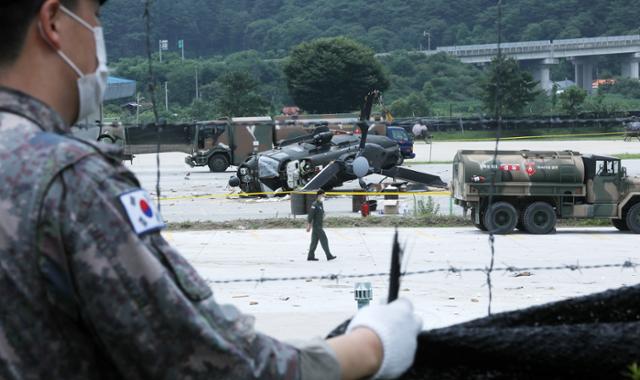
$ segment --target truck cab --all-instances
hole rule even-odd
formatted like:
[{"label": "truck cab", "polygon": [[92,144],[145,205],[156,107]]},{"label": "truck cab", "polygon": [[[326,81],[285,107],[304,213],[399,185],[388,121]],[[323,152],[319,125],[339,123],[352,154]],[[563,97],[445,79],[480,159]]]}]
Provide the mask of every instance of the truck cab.
[{"label": "truck cab", "polygon": [[275,125],[270,117],[245,117],[241,118],[232,118],[231,120],[204,122],[198,123],[196,127],[191,154],[184,159],[189,166],[208,166],[211,172],[224,172],[231,165],[239,165],[252,155],[260,151],[272,149],[275,137]]},{"label": "truck cab", "polygon": [[413,150],[414,144],[413,138],[405,129],[401,127],[390,126],[386,128],[387,132],[386,133],[387,137],[397,142],[400,147],[401,154],[404,159],[412,159],[416,156]]},{"label": "truck cab", "polygon": [[190,155],[185,158],[185,163],[192,167],[199,166],[209,166],[210,172],[224,172],[229,166],[232,160],[232,153],[229,144],[229,123],[225,121],[216,121],[212,122],[202,122],[195,125],[192,145]]},{"label": "truck cab", "polygon": [[[621,197],[623,189],[623,168],[619,159],[613,157],[590,155],[585,155],[583,158],[585,169],[585,180],[587,188],[587,203],[599,205],[617,205]],[[617,212],[616,207],[611,207],[611,211],[605,211],[602,206],[597,214],[614,214]]]}]

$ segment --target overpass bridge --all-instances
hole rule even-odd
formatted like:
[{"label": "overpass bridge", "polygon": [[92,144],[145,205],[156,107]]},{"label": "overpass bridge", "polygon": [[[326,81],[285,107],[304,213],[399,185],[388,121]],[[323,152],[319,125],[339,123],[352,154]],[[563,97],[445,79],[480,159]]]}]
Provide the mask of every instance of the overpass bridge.
[{"label": "overpass bridge", "polygon": [[[551,89],[550,69],[551,65],[558,64],[560,59],[569,59],[574,63],[576,84],[589,92],[592,92],[592,83],[594,79],[594,71],[596,64],[595,57],[612,55],[619,56],[622,66],[622,73],[624,77],[640,79],[640,35],[621,36],[588,38],[505,43],[501,44],[502,54],[522,62],[526,66],[533,71],[535,79],[541,82],[541,87],[547,90]],[[498,54],[498,44],[485,44],[481,45],[449,46],[439,47],[435,50],[421,52],[428,55],[443,53],[459,58],[463,63],[480,64],[487,63]]]}]

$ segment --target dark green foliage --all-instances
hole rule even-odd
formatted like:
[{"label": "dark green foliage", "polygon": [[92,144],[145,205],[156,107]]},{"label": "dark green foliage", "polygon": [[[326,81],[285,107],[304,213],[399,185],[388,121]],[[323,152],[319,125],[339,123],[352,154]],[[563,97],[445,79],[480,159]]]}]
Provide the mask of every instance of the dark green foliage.
[{"label": "dark green foliage", "polygon": [[384,74],[382,66],[374,57],[373,51],[347,38],[340,37],[328,39],[320,39],[307,43],[303,43],[294,49],[284,68],[290,95],[298,106],[311,113],[335,113],[348,112],[359,109],[362,105],[365,97],[371,90],[385,91],[389,86],[389,82]]},{"label": "dark green foliage", "polygon": [[[168,81],[170,115],[177,114],[177,120],[203,120],[221,117],[227,113],[219,113],[214,104],[222,96],[219,79],[230,72],[245,72],[256,85],[249,97],[260,97],[262,107],[256,109],[268,114],[279,113],[278,108],[290,102],[287,92],[286,85],[280,62],[263,60],[255,51],[232,54],[224,58],[216,58],[182,61],[176,54],[168,54],[162,57],[164,62],[160,63],[156,54],[154,64],[157,84],[156,95],[160,110],[164,111],[164,82]],[[144,98],[142,104],[150,102],[148,94],[148,75],[147,60],[140,57],[125,58],[110,64],[114,75],[124,77],[138,81],[138,90]],[[196,94],[196,70],[198,77],[200,100],[194,103]],[[141,115],[143,122],[151,121],[150,116],[145,111]],[[142,110],[151,112],[149,107]]]},{"label": "dark green foliage", "polygon": [[604,93],[619,94],[626,97],[640,99],[640,80],[627,78],[618,78],[615,84],[603,86],[601,89]]},{"label": "dark green foliage", "polygon": [[258,83],[245,72],[234,71],[226,74],[221,77],[216,81],[217,93],[215,97],[215,107],[218,114],[227,117],[239,117],[263,115],[268,112],[269,108],[268,103],[257,93]]},{"label": "dark green foliage", "polygon": [[[220,94],[218,78],[231,71],[245,72],[259,84],[253,92],[271,106],[268,113],[279,114],[282,106],[295,105],[289,94],[283,68],[286,59],[297,44],[319,37],[347,36],[378,52],[396,51],[378,58],[391,85],[384,94],[385,103],[394,111],[396,117],[423,113],[439,116],[476,116],[483,113],[481,80],[486,69],[462,63],[444,54],[428,56],[414,53],[421,46],[426,49],[427,41],[422,32],[430,32],[432,50],[438,46],[496,42],[496,0],[462,1],[433,0],[428,2],[413,0],[226,0],[154,0],[152,11],[152,49],[155,55],[157,82],[156,96],[162,116],[172,120],[209,119],[220,116],[214,105]],[[593,0],[587,8],[578,0],[543,1],[539,0],[510,0],[503,3],[503,28],[506,41],[567,38],[639,33],[640,7],[632,0]],[[102,11],[111,66],[117,75],[136,80],[146,106],[140,116],[143,121],[150,121],[147,69],[146,60],[138,58],[146,55],[142,1],[110,0]],[[616,85],[602,89],[604,97],[586,100],[582,110],[601,111],[638,109],[640,102],[640,81],[620,79]],[[565,113],[558,98],[550,98],[540,94],[517,112],[524,114],[540,114]],[[610,78],[620,75],[617,57],[599,59],[598,78]],[[574,69],[570,61],[562,60],[552,68],[553,80],[572,79]],[[170,52],[163,52],[163,64],[157,62],[158,39],[169,39]],[[169,112],[164,112],[163,84],[166,80],[169,90]],[[180,38],[185,41],[186,61],[180,60],[177,42]],[[199,74],[200,100],[195,102],[195,71]],[[109,116],[118,116],[116,107],[110,107]],[[349,112],[359,108],[348,104]]]},{"label": "dark green foliage", "polygon": [[592,112],[602,117],[605,117],[614,113],[620,110],[620,108],[618,104],[607,100],[605,96],[603,91],[598,91],[595,96],[588,97],[584,105],[585,111]]},{"label": "dark green foliage", "polygon": [[395,117],[413,117],[430,116],[432,113],[431,105],[423,93],[413,92],[412,93],[391,103],[390,108],[391,114]]},{"label": "dark green foliage", "polygon": [[[412,50],[421,46],[426,50],[427,40],[423,35],[424,30],[430,32],[432,49],[438,46],[496,42],[496,0],[431,0],[307,0],[155,0],[153,11],[153,49],[158,50],[158,39],[168,39],[172,50],[177,51],[176,41],[184,38],[187,57],[209,56],[253,49],[280,57],[286,56],[290,49],[302,42],[322,37],[346,36],[357,40],[379,52],[401,49]],[[510,0],[503,3],[504,34],[508,41],[540,40],[639,33],[640,8],[636,0],[595,0],[585,3],[579,0]],[[144,54],[143,1],[110,0],[103,11],[106,36],[110,53],[113,58]]]},{"label": "dark green foliage", "polygon": [[482,99],[486,109],[492,115],[498,114],[503,115],[520,115],[525,107],[536,99],[540,92],[536,87],[538,84],[529,73],[521,69],[516,60],[502,56],[493,59],[486,73],[482,84],[483,92]]},{"label": "dark green foliage", "polygon": [[573,116],[577,116],[582,109],[584,103],[588,94],[585,90],[580,88],[576,86],[572,86],[567,89],[559,96],[561,109],[568,114]]},{"label": "dark green foliage", "polygon": [[477,98],[481,92],[478,80],[482,75],[482,71],[474,66],[461,63],[460,61],[445,54],[438,54],[430,56],[419,54],[410,54],[406,52],[395,52],[389,55],[381,57],[381,61],[390,72],[392,86],[387,94],[387,98],[394,99],[404,97],[413,92],[422,92],[429,101],[459,101]]},{"label": "dark green foliage", "polygon": [[625,375],[628,379],[635,380],[640,380],[640,366],[636,363],[634,363],[628,366],[629,373]]}]

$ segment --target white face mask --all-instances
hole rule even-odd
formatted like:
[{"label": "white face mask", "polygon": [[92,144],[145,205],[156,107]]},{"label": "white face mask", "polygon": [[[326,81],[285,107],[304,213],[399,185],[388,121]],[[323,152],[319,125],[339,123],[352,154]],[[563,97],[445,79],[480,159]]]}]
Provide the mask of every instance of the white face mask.
[{"label": "white face mask", "polygon": [[63,6],[59,6],[62,11],[88,29],[93,33],[95,41],[98,64],[96,71],[90,74],[83,74],[77,66],[60,50],[56,51],[59,56],[75,71],[79,78],[77,82],[79,98],[78,113],[77,119],[74,124],[89,117],[90,116],[99,112],[107,87],[108,78],[107,57],[102,27],[93,27],[84,20]]},{"label": "white face mask", "polygon": [[325,197],[323,196],[319,196],[318,199],[318,201],[322,203],[323,201],[324,203]]}]

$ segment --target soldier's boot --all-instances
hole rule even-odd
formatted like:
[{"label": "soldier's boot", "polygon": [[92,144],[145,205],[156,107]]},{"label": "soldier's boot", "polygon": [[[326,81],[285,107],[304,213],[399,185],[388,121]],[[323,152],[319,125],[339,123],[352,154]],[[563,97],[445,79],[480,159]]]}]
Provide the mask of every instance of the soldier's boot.
[{"label": "soldier's boot", "polygon": [[315,256],[314,254],[317,247],[318,242],[318,238],[317,234],[315,230],[313,230],[312,233],[311,242],[308,253],[307,260],[310,261],[319,261]]},{"label": "soldier's boot", "polygon": [[319,239],[322,247],[325,253],[328,262],[329,261],[336,259],[338,257],[331,254],[330,251],[328,243],[328,239],[324,230],[320,230],[322,231],[319,231]]}]

